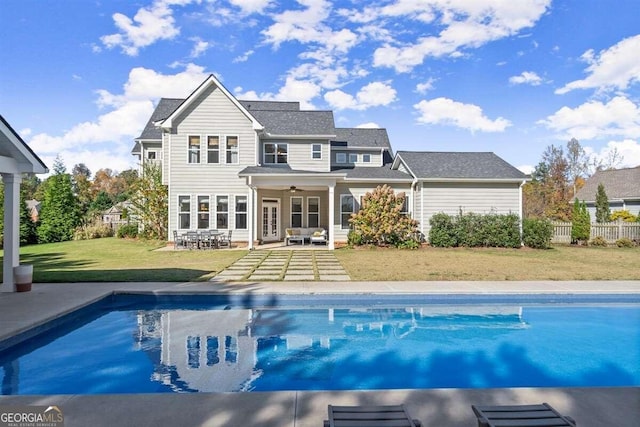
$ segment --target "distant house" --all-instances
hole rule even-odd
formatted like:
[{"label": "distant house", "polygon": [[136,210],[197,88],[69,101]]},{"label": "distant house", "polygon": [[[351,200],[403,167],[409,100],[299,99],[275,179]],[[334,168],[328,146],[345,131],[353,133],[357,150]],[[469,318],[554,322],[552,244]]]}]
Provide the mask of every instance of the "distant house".
[{"label": "distant house", "polygon": [[514,213],[522,215],[522,186],[528,179],[523,173],[494,154],[478,152],[451,153],[399,151],[394,156],[386,129],[340,128],[335,126],[333,111],[301,110],[299,102],[237,100],[212,74],[186,99],[162,98],[135,143],[132,153],[142,164],[150,162],[161,166],[163,183],[168,186],[168,235],[189,230],[212,229],[233,231],[233,241],[246,243],[250,249],[257,242],[283,241],[287,228],[322,228],[328,231],[328,247],[333,250],[335,242],[346,242],[350,228],[349,217],[359,210],[365,194],[384,184],[407,195],[405,212],[419,222],[419,229],[426,236],[429,230],[429,220],[434,213],[441,212]]},{"label": "distant house", "polygon": [[41,206],[41,202],[37,200],[33,199],[31,200],[27,200],[26,202],[28,211],[33,222],[37,222],[39,219],[39,214]]},{"label": "distant house", "polygon": [[577,192],[576,198],[585,202],[592,219],[595,220],[595,202],[598,185],[602,183],[606,192],[611,212],[618,210],[627,210],[637,216],[640,212],[640,166],[637,167],[631,168],[598,171],[586,181],[585,185]]},{"label": "distant house", "polygon": [[102,220],[104,224],[121,224],[127,222],[127,212],[130,213],[132,204],[128,201],[124,201],[118,203],[110,208],[103,212],[102,216]]}]

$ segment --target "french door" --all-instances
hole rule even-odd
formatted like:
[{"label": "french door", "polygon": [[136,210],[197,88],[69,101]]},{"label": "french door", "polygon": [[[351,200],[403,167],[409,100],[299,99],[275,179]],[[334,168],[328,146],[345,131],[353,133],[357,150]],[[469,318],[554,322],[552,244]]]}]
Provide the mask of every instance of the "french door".
[{"label": "french door", "polygon": [[274,241],[279,240],[280,235],[279,231],[280,215],[279,213],[280,209],[280,205],[278,200],[262,200],[262,241]]}]

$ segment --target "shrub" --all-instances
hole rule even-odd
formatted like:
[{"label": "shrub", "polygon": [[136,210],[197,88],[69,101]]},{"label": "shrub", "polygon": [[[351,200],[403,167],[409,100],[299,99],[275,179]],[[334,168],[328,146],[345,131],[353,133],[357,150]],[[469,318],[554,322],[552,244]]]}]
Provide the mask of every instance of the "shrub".
[{"label": "shrub", "polygon": [[454,247],[458,246],[458,243],[456,235],[456,229],[454,226],[454,221],[452,217],[444,213],[437,213],[431,217],[430,221],[429,242],[432,246],[439,247]]},{"label": "shrub", "polygon": [[136,238],[138,235],[138,225],[136,224],[125,224],[127,225],[123,225],[119,228],[118,229],[116,234],[118,238]]},{"label": "shrub", "polygon": [[640,217],[640,215],[638,216],[637,217],[627,210],[615,210],[610,216],[611,221],[616,221],[620,219],[625,222],[633,222],[637,221]]},{"label": "shrub", "polygon": [[635,246],[635,244],[631,239],[624,237],[626,238],[621,238],[616,241],[616,245],[620,248],[630,248]]},{"label": "shrub", "polygon": [[547,249],[551,247],[551,240],[553,236],[553,226],[550,220],[544,219],[525,219],[523,222],[523,242],[526,246],[537,249]]},{"label": "shrub", "polygon": [[74,232],[73,240],[85,240],[101,238],[109,237],[113,237],[114,233],[113,229],[109,226],[101,223],[93,223],[78,227]]},{"label": "shrub", "polygon": [[596,236],[590,241],[590,245],[592,246],[603,247],[607,247],[608,245],[608,243],[604,237],[600,236]]},{"label": "shrub", "polygon": [[586,208],[586,203],[576,199],[574,203],[572,214],[572,226],[571,233],[572,243],[579,243],[588,242],[590,235],[590,223],[591,221],[590,216]]},{"label": "shrub", "polygon": [[351,229],[348,233],[347,240],[347,244],[350,246],[359,246],[364,244],[362,238],[362,234],[358,233]]}]

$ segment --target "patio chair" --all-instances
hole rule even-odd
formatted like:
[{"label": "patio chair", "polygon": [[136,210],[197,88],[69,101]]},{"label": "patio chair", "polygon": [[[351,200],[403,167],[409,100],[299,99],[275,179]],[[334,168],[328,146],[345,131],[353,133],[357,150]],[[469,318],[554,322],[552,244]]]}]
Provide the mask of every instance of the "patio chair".
[{"label": "patio chair", "polygon": [[185,240],[185,245],[190,249],[197,249],[199,246],[199,237],[197,232],[193,231],[189,231],[186,233]]},{"label": "patio chair", "polygon": [[232,230],[229,230],[227,235],[221,235],[218,239],[218,247],[222,248],[227,246],[230,250],[231,246]]},{"label": "patio chair", "polygon": [[185,247],[185,240],[183,236],[178,234],[176,230],[173,231],[174,250],[176,250],[181,247]]},{"label": "patio chair", "polygon": [[422,425],[420,421],[410,417],[404,405],[370,406],[340,406],[328,405],[328,415],[329,419],[324,421],[324,427],[383,427],[387,426],[400,427],[421,427]]},{"label": "patio chair", "polygon": [[199,240],[200,248],[203,249],[209,249],[213,248],[213,241],[211,232],[207,230],[202,230],[204,231],[200,231]]},{"label": "patio chair", "polygon": [[576,427],[576,422],[570,417],[564,416],[559,413],[547,403],[535,405],[515,405],[493,406],[480,406],[472,405],[472,408],[478,420],[478,427],[494,427],[501,426],[514,427],[537,426]]},{"label": "patio chair", "polygon": [[310,241],[312,244],[315,243],[327,244],[327,231],[324,229],[320,230],[318,230],[313,233],[310,238]]}]

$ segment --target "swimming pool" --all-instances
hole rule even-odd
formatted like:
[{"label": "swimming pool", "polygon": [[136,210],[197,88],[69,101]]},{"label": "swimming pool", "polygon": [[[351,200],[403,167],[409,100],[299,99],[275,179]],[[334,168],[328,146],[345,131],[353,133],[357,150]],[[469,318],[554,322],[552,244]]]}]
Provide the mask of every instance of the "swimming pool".
[{"label": "swimming pool", "polygon": [[608,386],[640,386],[640,301],[638,296],[563,297],[551,296],[486,297],[402,296],[333,296],[311,297],[146,296],[113,296],[37,330],[38,334],[0,352],[2,394],[64,394],[316,390],[519,387]]}]

